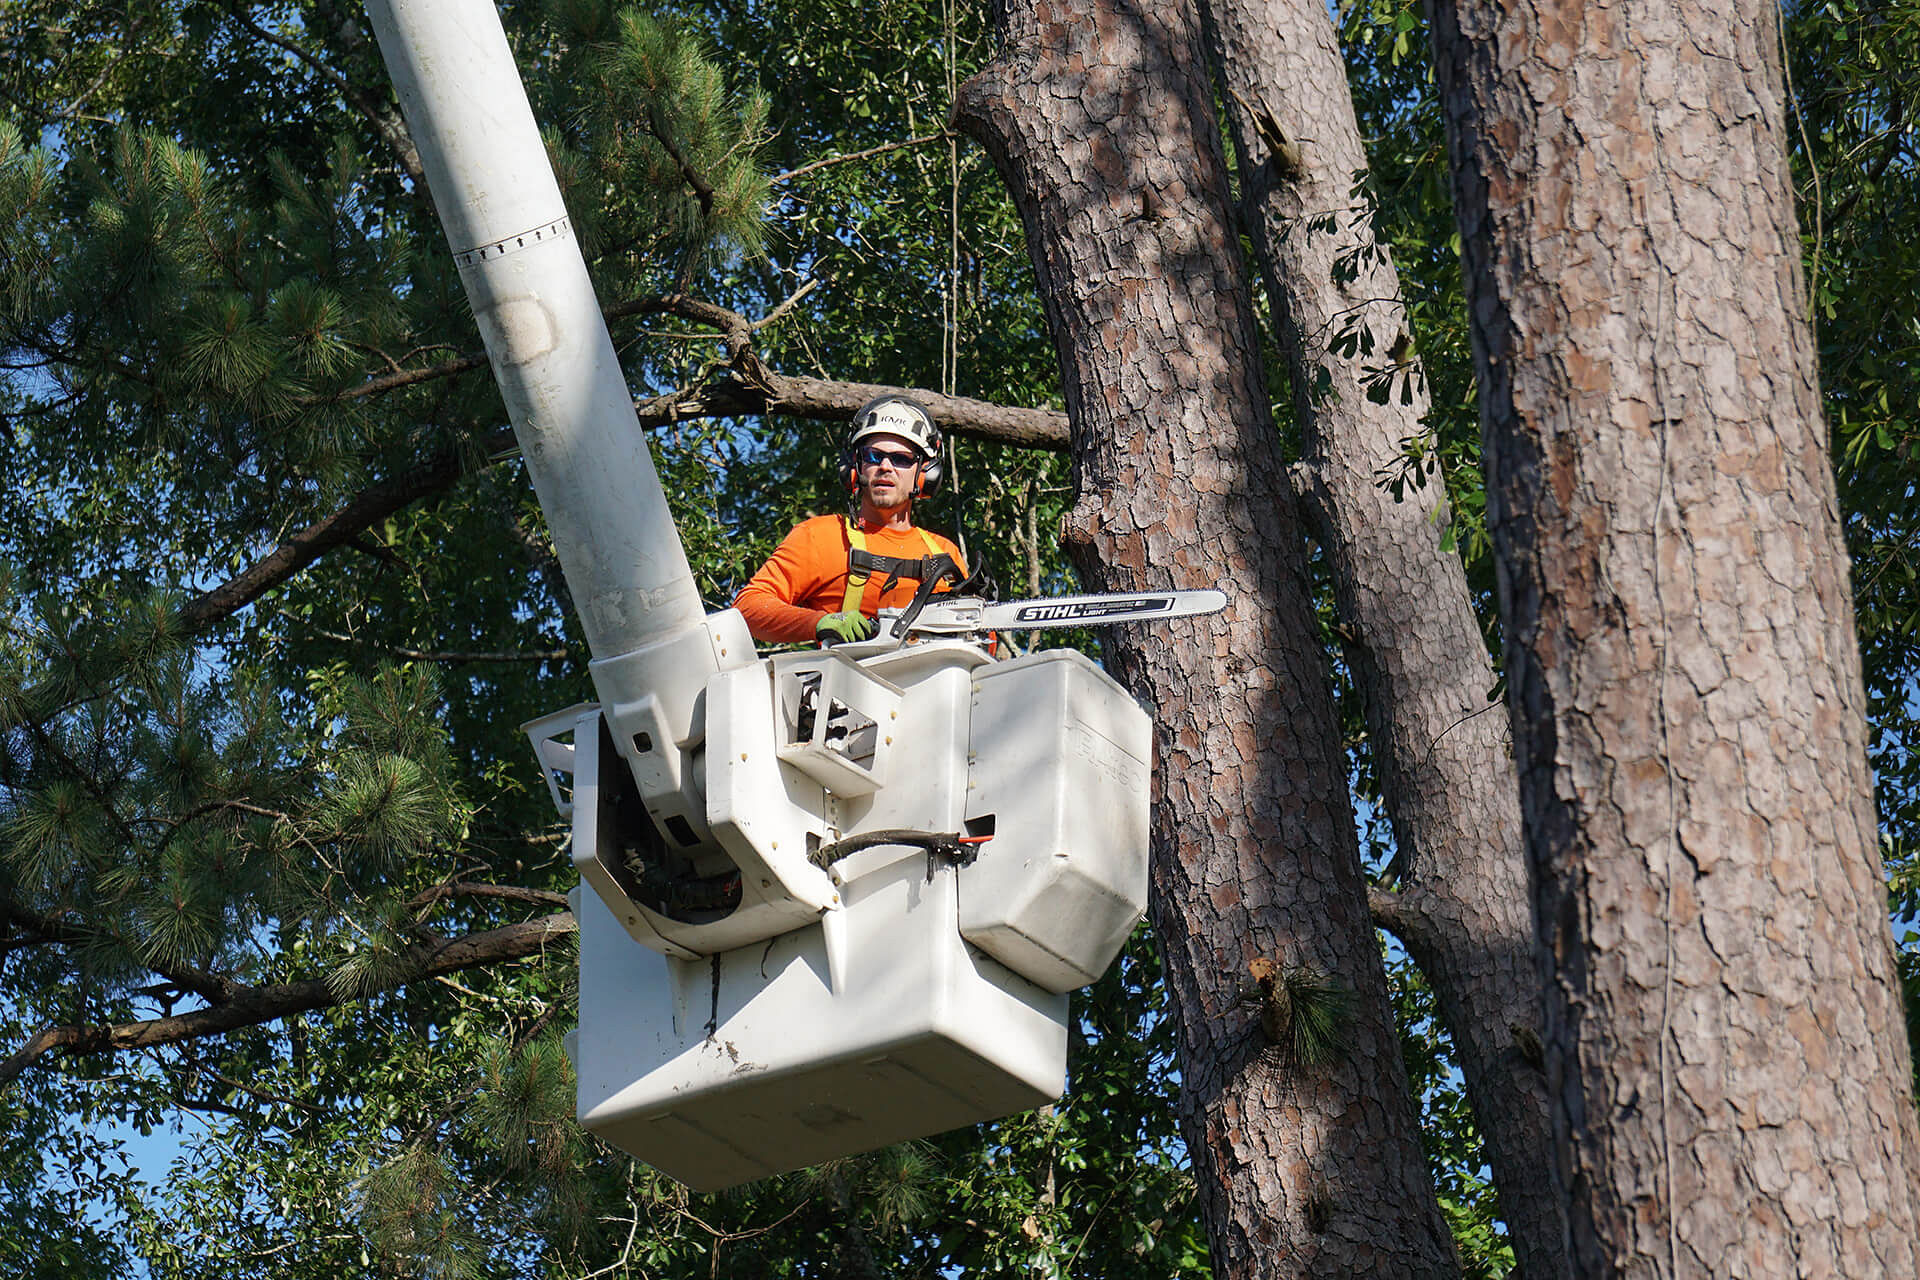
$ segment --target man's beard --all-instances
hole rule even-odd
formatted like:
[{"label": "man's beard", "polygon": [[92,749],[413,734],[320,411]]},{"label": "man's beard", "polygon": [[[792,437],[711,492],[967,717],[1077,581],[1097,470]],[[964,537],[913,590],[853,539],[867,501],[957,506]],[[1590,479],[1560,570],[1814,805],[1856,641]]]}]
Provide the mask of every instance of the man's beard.
[{"label": "man's beard", "polygon": [[905,484],[897,484],[888,492],[884,494],[876,493],[869,483],[862,486],[862,493],[867,502],[877,510],[890,515],[897,511],[907,508],[913,499],[911,491]]}]

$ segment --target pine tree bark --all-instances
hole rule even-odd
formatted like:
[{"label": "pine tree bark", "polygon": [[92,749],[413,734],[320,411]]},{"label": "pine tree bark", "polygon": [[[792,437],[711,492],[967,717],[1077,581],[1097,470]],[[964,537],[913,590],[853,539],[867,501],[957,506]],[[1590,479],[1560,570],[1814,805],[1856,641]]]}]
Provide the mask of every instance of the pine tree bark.
[{"label": "pine tree bark", "polygon": [[1466,263],[1523,811],[1547,989],[1546,1064],[1576,1269],[1583,1275],[1916,1275],[1916,1131],[1864,746],[1864,695],[1788,176],[1777,12],[1772,4],[1650,0],[1628,6],[1518,0],[1433,0],[1431,15]]},{"label": "pine tree bark", "polygon": [[[1063,374],[1080,497],[1067,523],[1070,552],[1093,590],[1221,584],[1231,596],[1226,612],[1168,631],[1142,627],[1109,633],[1108,668],[1156,710],[1153,913],[1180,1028],[1181,1109],[1218,1276],[1451,1275],[1453,1255],[1421,1154],[1367,908],[1327,677],[1308,602],[1302,550],[1268,409],[1235,236],[1226,217],[1224,168],[1191,6],[1107,0],[1013,0],[998,6],[999,56],[960,91],[956,121],[991,154],[1020,209]],[[1357,996],[1339,1056],[1321,1067],[1296,1062],[1269,1041],[1241,994],[1255,956],[1332,976]]]},{"label": "pine tree bark", "polygon": [[1496,681],[1459,558],[1441,545],[1448,517],[1442,484],[1407,485],[1398,498],[1382,484],[1403,462],[1403,442],[1419,433],[1429,404],[1394,265],[1373,232],[1373,203],[1357,181],[1368,165],[1336,32],[1322,0],[1204,0],[1209,36],[1238,158],[1243,215],[1288,361],[1303,457],[1296,473],[1328,565],[1396,849],[1397,888],[1383,915],[1433,986],[1481,1133],[1521,1275],[1538,1279],[1567,1275],[1564,1204],[1554,1191],[1544,1075],[1517,1042],[1538,1034],[1540,1006],[1517,789],[1507,722],[1486,701]]}]

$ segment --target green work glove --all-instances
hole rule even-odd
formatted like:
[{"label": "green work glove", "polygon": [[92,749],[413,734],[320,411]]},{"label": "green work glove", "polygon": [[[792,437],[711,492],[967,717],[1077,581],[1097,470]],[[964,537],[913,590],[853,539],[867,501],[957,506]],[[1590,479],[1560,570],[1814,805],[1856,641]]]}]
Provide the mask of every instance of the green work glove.
[{"label": "green work glove", "polygon": [[816,624],[816,638],[828,645],[871,639],[877,629],[875,621],[856,611],[842,611],[824,615]]}]

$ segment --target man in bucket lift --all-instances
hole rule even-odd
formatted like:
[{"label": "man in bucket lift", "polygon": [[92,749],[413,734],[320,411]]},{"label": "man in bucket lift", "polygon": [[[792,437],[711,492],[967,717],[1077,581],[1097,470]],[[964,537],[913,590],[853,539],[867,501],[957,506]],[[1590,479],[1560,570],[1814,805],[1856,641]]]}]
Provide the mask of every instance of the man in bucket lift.
[{"label": "man in bucket lift", "polygon": [[769,642],[817,641],[832,644],[869,639],[876,633],[875,615],[880,608],[907,606],[923,580],[942,573],[946,559],[962,578],[966,571],[960,551],[950,540],[912,524],[913,500],[935,493],[942,476],[941,436],[925,408],[906,396],[890,395],[871,400],[854,415],[847,439],[844,468],[854,499],[850,516],[818,515],[797,525],[733,602],[756,639]]}]

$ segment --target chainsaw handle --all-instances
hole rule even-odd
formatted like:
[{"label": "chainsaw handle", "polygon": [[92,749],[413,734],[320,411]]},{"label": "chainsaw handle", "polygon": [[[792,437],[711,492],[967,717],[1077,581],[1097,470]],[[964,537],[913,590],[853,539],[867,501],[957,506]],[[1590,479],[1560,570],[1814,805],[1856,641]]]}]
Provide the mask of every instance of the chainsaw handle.
[{"label": "chainsaw handle", "polygon": [[963,580],[960,572],[949,556],[941,554],[933,558],[938,566],[923,579],[907,607],[894,622],[889,634],[896,640],[903,639],[930,599],[939,584],[950,579],[956,582]]}]

